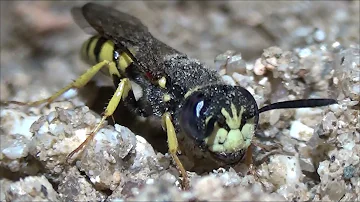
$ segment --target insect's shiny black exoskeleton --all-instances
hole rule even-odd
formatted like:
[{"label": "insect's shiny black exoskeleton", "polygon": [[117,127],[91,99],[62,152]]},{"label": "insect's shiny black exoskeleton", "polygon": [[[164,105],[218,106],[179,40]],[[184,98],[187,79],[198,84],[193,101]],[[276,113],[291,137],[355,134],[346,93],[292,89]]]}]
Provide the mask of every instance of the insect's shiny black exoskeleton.
[{"label": "insect's shiny black exoskeleton", "polygon": [[[52,101],[69,89],[83,87],[94,75],[100,71],[110,76],[116,89],[106,109],[100,122],[84,142],[68,156],[70,158],[92,139],[106,119],[113,114],[118,105],[122,101],[139,115],[146,117],[153,116],[163,120],[163,126],[167,133],[169,151],[183,177],[184,187],[188,186],[186,172],[178,156],[178,151],[198,163],[209,162],[213,167],[237,163],[242,160],[252,141],[258,123],[259,113],[272,109],[326,106],[337,102],[332,99],[317,99],[282,102],[269,105],[259,109],[253,96],[245,89],[239,86],[225,85],[215,70],[208,69],[196,59],[192,59],[154,38],[137,18],[114,9],[92,3],[88,3],[82,7],[73,9],[73,16],[77,23],[85,30],[89,28],[96,30],[96,35],[85,42],[82,48],[82,55],[85,60],[94,66],[76,80],[47,99],[29,103],[14,102],[20,104],[34,105]],[[135,98],[130,81],[140,86],[142,91],[142,97]]]}]

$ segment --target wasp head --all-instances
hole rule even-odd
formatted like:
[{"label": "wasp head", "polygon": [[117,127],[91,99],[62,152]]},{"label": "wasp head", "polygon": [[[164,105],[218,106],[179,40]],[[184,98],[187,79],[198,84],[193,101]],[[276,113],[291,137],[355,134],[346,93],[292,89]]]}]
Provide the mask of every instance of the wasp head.
[{"label": "wasp head", "polygon": [[227,164],[236,163],[242,159],[247,149],[250,145],[258,122],[259,114],[257,104],[252,95],[245,89],[239,86],[232,86],[220,84],[216,84],[198,88],[187,95],[182,107],[180,118],[180,126],[182,131],[201,144],[218,160]]}]

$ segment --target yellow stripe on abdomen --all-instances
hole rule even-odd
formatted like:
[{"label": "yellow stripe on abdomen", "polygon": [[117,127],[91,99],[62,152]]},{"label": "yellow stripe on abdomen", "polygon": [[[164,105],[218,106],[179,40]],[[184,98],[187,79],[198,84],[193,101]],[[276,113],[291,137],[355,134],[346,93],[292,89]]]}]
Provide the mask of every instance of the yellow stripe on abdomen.
[{"label": "yellow stripe on abdomen", "polygon": [[[93,36],[86,41],[83,45],[81,51],[82,58],[87,62],[93,65],[105,60],[110,61],[114,61],[116,65],[118,70],[123,74],[125,74],[126,68],[130,66],[133,61],[129,55],[125,52],[115,52],[116,50],[115,44],[112,41],[100,36]],[[119,72],[113,68],[110,68],[110,75],[116,74],[118,77]],[[136,52],[131,48],[128,50],[133,54]],[[109,72],[103,72],[107,74]]]},{"label": "yellow stripe on abdomen", "polygon": [[[120,55],[119,59],[118,60],[118,67],[120,68],[121,72],[125,73],[127,67],[130,66],[130,65],[133,61],[129,55],[127,53],[123,52]],[[134,54],[132,50],[129,49],[130,52]]]},{"label": "yellow stripe on abdomen", "polygon": [[[103,61],[105,60],[109,61],[113,61],[114,57],[114,43],[110,40],[106,40],[102,45],[98,53],[97,58],[98,56],[98,60],[97,62]],[[95,49],[94,52],[96,51]]]},{"label": "yellow stripe on abdomen", "polygon": [[98,40],[101,37],[95,36],[94,36],[85,41],[82,47],[81,54],[82,54],[82,58],[87,62],[92,65],[96,64],[97,63],[95,57],[94,53],[93,51],[96,45]]}]

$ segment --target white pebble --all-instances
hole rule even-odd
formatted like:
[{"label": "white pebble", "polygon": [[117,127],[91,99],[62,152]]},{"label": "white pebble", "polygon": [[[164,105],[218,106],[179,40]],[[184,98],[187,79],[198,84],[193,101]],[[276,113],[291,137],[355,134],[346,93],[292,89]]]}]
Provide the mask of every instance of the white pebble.
[{"label": "white pebble", "polygon": [[326,36],[326,34],[323,30],[319,29],[314,33],[314,38],[317,42],[321,42],[325,40]]},{"label": "white pebble", "polygon": [[232,75],[232,77],[236,83],[237,83],[241,86],[248,86],[248,84],[252,82],[253,78],[251,77],[245,76],[241,74],[234,72]]},{"label": "white pebble", "polygon": [[341,44],[337,41],[332,44],[332,48],[334,48],[334,49],[340,46]]},{"label": "white pebble", "polygon": [[6,110],[1,110],[1,117],[3,117],[7,116],[7,119],[11,119],[15,121],[10,125],[8,126],[5,124],[9,129],[9,134],[18,134],[23,136],[27,138],[27,139],[31,139],[33,135],[30,131],[30,128],[32,124],[40,118],[40,116],[29,116],[23,113],[17,111],[11,110]]},{"label": "white pebble", "polygon": [[300,183],[302,176],[300,165],[298,158],[292,156],[280,155],[275,155],[270,158],[269,170],[272,174],[272,181],[276,184],[281,186],[284,183],[288,185]]},{"label": "white pebble", "polygon": [[151,185],[154,184],[155,180],[151,178],[146,180],[146,184],[150,185],[149,184]]},{"label": "white pebble", "polygon": [[245,88],[247,89],[245,90],[248,90],[253,96],[255,94],[255,90],[249,86]]},{"label": "white pebble", "polygon": [[339,83],[339,79],[336,77],[333,78],[333,83],[336,85],[340,84]]},{"label": "white pebble", "polygon": [[351,89],[352,93],[355,94],[359,95],[360,93],[360,85],[355,84],[357,85],[353,85]]},{"label": "white pebble", "polygon": [[60,135],[64,134],[64,124],[49,124],[49,132],[54,135],[56,136],[60,136]]},{"label": "white pebble", "polygon": [[329,106],[329,109],[335,113],[336,113],[342,110],[340,105],[338,104],[333,104]]},{"label": "white pebble", "polygon": [[270,70],[271,70],[278,66],[277,59],[274,57],[270,57],[272,58],[267,58],[266,61],[267,63],[266,68]]},{"label": "white pebble", "polygon": [[11,133],[14,134],[20,134],[28,138],[28,139],[32,139],[30,138],[34,135],[30,132],[30,128],[34,122],[38,120],[41,117],[39,116],[28,116],[28,117],[20,121],[20,124],[14,127]]},{"label": "white pebble", "polygon": [[320,115],[323,111],[323,109],[319,108],[298,108],[297,110],[296,108],[295,115],[295,119],[306,118],[315,116]]},{"label": "white pebble", "polygon": [[57,112],[56,111],[52,111],[48,114],[47,118],[47,122],[49,123],[53,123],[51,122],[54,121],[54,120],[57,116]]},{"label": "white pebble", "polygon": [[28,152],[26,145],[18,145],[14,146],[8,147],[2,150],[2,153],[8,158],[13,160],[22,158],[23,157],[27,156]]},{"label": "white pebble", "polygon": [[226,75],[227,71],[226,73],[226,69],[220,69],[218,72],[219,75],[221,76]]},{"label": "white pebble", "polygon": [[290,136],[299,140],[306,141],[310,140],[314,132],[314,129],[304,124],[299,121],[293,121],[291,124],[290,132]]},{"label": "white pebble", "polygon": [[260,58],[256,60],[254,67],[254,73],[257,75],[263,75],[265,72],[265,66],[261,63],[261,59]]},{"label": "white pebble", "polygon": [[312,51],[308,48],[303,48],[305,49],[301,49],[298,54],[300,58],[302,58],[309,57],[312,53]]},{"label": "white pebble", "polygon": [[222,78],[225,84],[233,86],[237,85],[236,84],[234,80],[231,76],[227,75],[223,75]]},{"label": "white pebble", "polygon": [[262,78],[259,82],[258,81],[259,85],[265,86],[265,85],[268,81],[268,77],[266,77]]},{"label": "white pebble", "polygon": [[252,71],[254,67],[254,65],[252,64],[246,63],[246,70]]},{"label": "white pebble", "polygon": [[280,118],[280,111],[282,110],[271,110],[270,113],[270,119],[269,121],[270,125],[275,125],[278,121]]},{"label": "white pebble", "polygon": [[69,90],[65,92],[65,93],[61,96],[67,100],[76,96],[77,94],[77,90],[75,89],[69,89]]}]

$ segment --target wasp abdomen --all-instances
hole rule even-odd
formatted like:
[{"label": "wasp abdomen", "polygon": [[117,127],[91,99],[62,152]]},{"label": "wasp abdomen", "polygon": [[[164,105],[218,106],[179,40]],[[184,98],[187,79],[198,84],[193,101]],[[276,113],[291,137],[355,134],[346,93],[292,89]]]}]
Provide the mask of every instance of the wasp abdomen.
[{"label": "wasp abdomen", "polygon": [[[124,51],[120,52],[112,41],[100,36],[94,36],[85,41],[84,43],[81,50],[81,54],[83,59],[87,62],[91,64],[96,64],[105,60],[110,62],[111,60],[115,63],[117,68],[121,73],[125,73],[126,68],[131,65],[133,61],[129,55],[125,52]],[[109,72],[107,71],[101,71],[103,72],[107,74]],[[128,50],[132,53],[135,52],[132,50]]]}]

